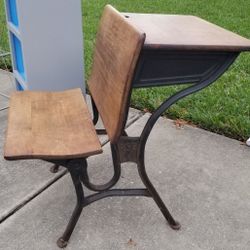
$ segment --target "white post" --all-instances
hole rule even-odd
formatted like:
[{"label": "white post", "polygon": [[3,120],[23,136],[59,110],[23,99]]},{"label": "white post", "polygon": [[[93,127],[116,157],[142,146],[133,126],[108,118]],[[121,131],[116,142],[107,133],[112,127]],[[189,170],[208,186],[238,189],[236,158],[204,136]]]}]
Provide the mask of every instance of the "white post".
[{"label": "white post", "polygon": [[246,142],[247,146],[250,146],[250,137]]},{"label": "white post", "polygon": [[7,25],[9,32],[12,55],[12,60],[17,89],[22,90],[45,90],[56,91],[80,87],[85,93],[84,76],[83,47],[81,0],[76,0],[72,1],[66,0],[5,0],[6,5]]}]

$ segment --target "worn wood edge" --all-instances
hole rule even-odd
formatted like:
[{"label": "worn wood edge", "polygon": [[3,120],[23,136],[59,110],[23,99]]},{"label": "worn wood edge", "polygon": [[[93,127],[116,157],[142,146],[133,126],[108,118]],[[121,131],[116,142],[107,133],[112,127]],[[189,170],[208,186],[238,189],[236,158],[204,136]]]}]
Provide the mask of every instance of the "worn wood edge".
[{"label": "worn wood edge", "polygon": [[45,155],[24,155],[18,156],[4,155],[4,159],[9,160],[7,161],[22,160],[30,160],[34,159],[41,160],[67,160],[71,159],[84,158],[95,155],[103,153],[103,151],[101,148],[100,150],[92,151],[90,152],[92,153],[78,154],[68,156],[60,155],[51,156]]},{"label": "worn wood edge", "polygon": [[144,45],[144,49],[148,49],[149,50],[151,49],[155,51],[156,50],[165,50],[174,51],[172,50],[181,51],[205,51],[203,52],[207,51],[212,52],[210,51],[221,52],[245,52],[250,51],[250,45],[249,47],[243,46],[219,46],[212,45],[214,46],[198,45],[188,45],[182,44],[184,45],[178,44],[180,45],[168,44],[161,45],[157,44],[151,44],[145,43]]},{"label": "worn wood edge", "polygon": [[[4,141],[3,153],[4,159],[9,160],[9,158],[7,157],[9,157],[6,151],[7,138],[9,127],[9,121],[10,107],[9,109],[8,107],[7,118],[7,126],[5,130]],[[9,101],[9,107],[11,106],[11,103],[13,99],[12,100],[13,96],[19,91],[15,91],[11,93]]]}]

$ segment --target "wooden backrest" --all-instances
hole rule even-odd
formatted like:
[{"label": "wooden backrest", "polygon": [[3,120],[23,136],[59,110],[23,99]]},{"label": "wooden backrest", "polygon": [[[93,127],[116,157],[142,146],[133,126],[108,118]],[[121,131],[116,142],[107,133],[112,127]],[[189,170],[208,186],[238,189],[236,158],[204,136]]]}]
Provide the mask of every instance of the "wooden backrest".
[{"label": "wooden backrest", "polygon": [[125,17],[123,16],[111,6],[107,5],[104,10],[100,23],[99,30],[96,39],[96,43],[91,74],[88,83],[91,95],[94,100],[103,122],[108,135],[111,142],[116,142],[122,132],[127,114],[127,107],[130,95],[131,85],[133,75],[140,52],[145,40],[145,34],[137,29],[129,23]]}]

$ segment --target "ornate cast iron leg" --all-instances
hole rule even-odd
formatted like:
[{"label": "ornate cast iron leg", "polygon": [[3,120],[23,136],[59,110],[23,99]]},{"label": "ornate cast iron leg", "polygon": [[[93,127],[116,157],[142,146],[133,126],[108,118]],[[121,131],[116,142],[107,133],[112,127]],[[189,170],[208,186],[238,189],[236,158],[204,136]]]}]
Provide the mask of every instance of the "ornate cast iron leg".
[{"label": "ornate cast iron leg", "polygon": [[171,227],[172,228],[176,230],[180,229],[180,224],[176,221],[174,219],[170,213],[162,200],[151,182],[146,172],[144,161],[144,149],[145,148],[141,147],[141,142],[140,137],[121,136],[117,144],[117,147],[119,151],[114,153],[119,153],[119,157],[122,163],[123,162],[134,162],[137,164],[139,175],[148,192],[150,197],[152,197],[158,206]]},{"label": "ornate cast iron leg", "polygon": [[229,66],[230,66],[237,56],[237,53],[228,58],[226,62],[215,69],[214,73],[207,78],[203,79],[198,83],[178,92],[166,100],[151,116],[147,122],[144,128],[140,137],[140,141],[138,151],[138,170],[141,178],[144,184],[145,185],[168,222],[173,229],[180,229],[180,224],[176,221],[173,218],[163,202],[152,184],[149,179],[146,172],[145,167],[144,158],[145,146],[148,138],[151,131],[158,119],[163,113],[165,111],[171,106],[179,100],[191,94],[201,90],[209,85],[222,75]]},{"label": "ornate cast iron leg", "polygon": [[[58,239],[57,243],[58,247],[63,248],[67,246],[70,237],[73,231],[81,213],[83,208],[84,198],[84,194],[81,182],[81,178],[80,177],[82,170],[81,171],[82,166],[76,165],[78,166],[73,166],[68,169],[70,173],[72,180],[74,184],[77,198],[77,203],[74,210],[70,220],[62,236]],[[83,162],[84,166],[86,164],[86,160],[84,160]]]},{"label": "ornate cast iron leg", "polygon": [[154,200],[164,216],[171,227],[171,228],[175,230],[179,230],[181,226],[172,216],[164,203],[153,185],[150,180],[146,172],[144,160],[144,151],[140,152],[138,164],[137,163],[138,171],[142,181],[151,195]]},{"label": "ornate cast iron leg", "polygon": [[87,163],[82,169],[81,176],[81,180],[84,185],[89,189],[93,191],[100,192],[108,190],[111,188],[119,181],[121,173],[121,166],[118,154],[116,153],[117,149],[115,146],[116,145],[111,145],[112,156],[113,162],[113,166],[114,174],[110,181],[109,181],[105,184],[99,185],[91,183],[89,177],[87,169]]},{"label": "ornate cast iron leg", "polygon": [[151,131],[158,119],[163,113],[168,108],[179,100],[208,86],[209,85],[222,75],[235,59],[238,55],[236,54],[228,58],[227,62],[222,65],[218,66],[214,71],[214,73],[207,78],[201,79],[200,82],[178,92],[166,100],[151,116],[147,122],[142,132],[140,137],[130,137],[123,133],[116,145],[119,151],[114,154],[119,154],[120,162],[126,162],[131,161],[137,163],[138,169],[139,174],[146,188],[150,195],[155,201],[164,216],[172,228],[176,230],[180,229],[180,224],[176,221],[174,219],[170,213],[149,179],[146,172],[144,160],[145,146],[148,138]]}]

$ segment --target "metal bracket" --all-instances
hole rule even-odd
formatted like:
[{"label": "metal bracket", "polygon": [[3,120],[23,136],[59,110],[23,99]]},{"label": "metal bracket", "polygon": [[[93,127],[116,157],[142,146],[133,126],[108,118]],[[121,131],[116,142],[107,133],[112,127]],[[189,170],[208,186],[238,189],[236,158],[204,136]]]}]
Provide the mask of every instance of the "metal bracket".
[{"label": "metal bracket", "polygon": [[140,138],[139,137],[135,137],[121,136],[117,144],[119,154],[121,163],[128,162],[133,162],[138,163],[138,151],[140,142]]}]

